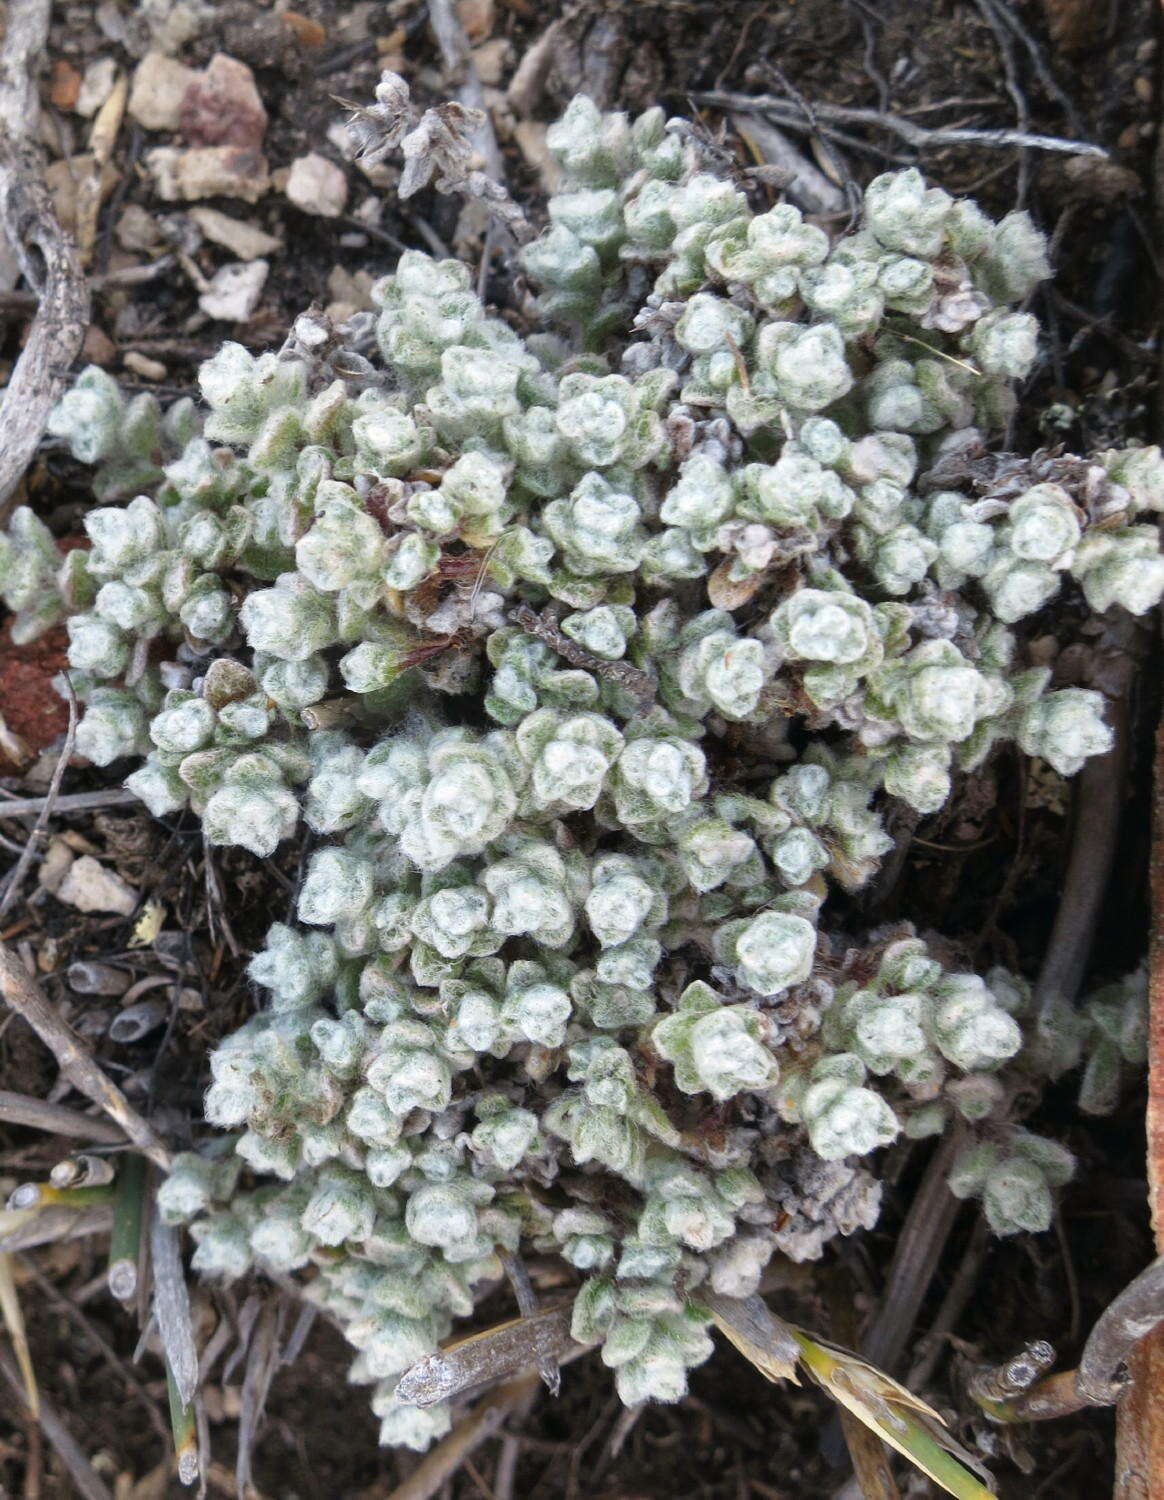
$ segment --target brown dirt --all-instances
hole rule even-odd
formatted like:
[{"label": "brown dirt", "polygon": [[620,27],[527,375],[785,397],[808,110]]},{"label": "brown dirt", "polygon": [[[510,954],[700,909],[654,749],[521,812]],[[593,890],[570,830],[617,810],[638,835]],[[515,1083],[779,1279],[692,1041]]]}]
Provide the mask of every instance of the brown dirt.
[{"label": "brown dirt", "polygon": [[[67,634],[63,627],[56,628],[28,645],[13,645],[10,636],[10,626],[6,623],[0,633],[0,712],[8,728],[35,753],[49,746],[68,726],[68,707],[52,687],[52,679],[66,667]],[[4,760],[3,748],[0,744],[0,763]]]}]

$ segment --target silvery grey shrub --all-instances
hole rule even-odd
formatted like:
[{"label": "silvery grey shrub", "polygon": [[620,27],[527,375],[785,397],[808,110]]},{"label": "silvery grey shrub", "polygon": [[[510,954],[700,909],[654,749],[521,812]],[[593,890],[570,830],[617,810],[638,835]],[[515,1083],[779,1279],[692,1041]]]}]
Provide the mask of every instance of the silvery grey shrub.
[{"label": "silvery grey shrub", "polygon": [[[65,554],[27,508],[0,538],[0,587],[20,641],[65,620],[72,682],[87,707],[77,746],[95,764],[131,763],[127,784],[161,818],[191,806],[210,840],[269,856],[304,823],[316,834],[293,925],[276,924],[249,971],[270,999],[213,1053],[205,1118],[225,1133],[215,1154],[182,1156],[158,1197],[167,1220],[191,1224],[197,1268],[216,1276],[313,1268],[307,1292],[344,1326],[387,1442],[422,1448],[449,1425],[448,1409],[399,1403],[396,1379],[468,1316],[506,1251],[557,1255],[578,1275],[574,1336],[600,1345],[624,1401],[675,1400],[711,1347],[700,1288],[747,1296],[773,1256],[818,1256],[829,1239],[877,1220],[876,1149],[961,1124],[953,1191],[979,1197],[997,1233],[1044,1229],[1072,1159],[1010,1118],[1011,1078],[1085,1063],[1083,1108],[1111,1109],[1123,1067],[1142,1057],[1142,995],[1112,992],[1063,1024],[1055,1057],[1034,1046],[1029,993],[1013,975],[952,973],[909,926],[846,932],[829,896],[866,885],[891,847],[884,812],[893,798],[924,814],[945,806],[954,780],[1007,739],[1066,777],[1111,744],[1101,699],[1027,663],[1023,634],[1065,592],[1095,611],[1151,609],[1164,591],[1155,515],[1164,507],[1164,463],[1154,447],[1042,463],[1025,486],[950,485],[951,458],[989,451],[1038,355],[1038,326],[1022,305],[1049,269],[1041,236],[1023,212],[996,223],[905,170],[872,181],[858,227],[833,238],[786,202],[759,213],[656,108],[633,121],[577,98],[547,137],[564,179],[521,263],[539,297],[524,333],[485,309],[465,265],[409,251],[375,288],[377,363],[335,353],[342,340],[306,316],[281,355],[226,345],[200,369],[201,407],[124,398],[108,374],[90,368],[56,407],[50,429],[96,470],[87,548]],[[379,103],[394,144],[403,84],[386,78]]]}]

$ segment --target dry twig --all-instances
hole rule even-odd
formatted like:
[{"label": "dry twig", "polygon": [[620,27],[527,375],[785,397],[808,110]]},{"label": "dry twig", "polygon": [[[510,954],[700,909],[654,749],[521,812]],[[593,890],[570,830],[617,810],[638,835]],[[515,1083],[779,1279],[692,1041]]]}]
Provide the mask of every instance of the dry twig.
[{"label": "dry twig", "polygon": [[878,1311],[860,1346],[865,1358],[892,1373],[897,1367],[961,1205],[950,1191],[946,1181],[957,1144],[952,1133],[946,1135],[932,1156],[899,1233]]},{"label": "dry twig", "polygon": [[0,1237],[0,1252],[17,1252],[49,1244],[107,1233],[112,1225],[113,1211],[109,1204],[78,1209],[55,1206],[30,1211],[28,1219]]},{"label": "dry twig", "polygon": [[0,509],[20,482],[42,436],[49,412],[63,387],[66,374],[80,350],[89,317],[89,294],[71,241],[62,231],[43,177],[39,150],[31,139],[37,123],[38,99],[33,75],[47,46],[50,0],[13,0],[8,12],[6,33],[0,61],[0,221],[28,283],[39,295],[39,308],[0,404]]},{"label": "dry twig", "polygon": [[102,1118],[88,1116],[66,1107],[7,1090],[0,1090],[0,1122],[24,1126],[96,1144],[123,1145],[126,1140],[124,1130]]},{"label": "dry twig", "polygon": [[466,107],[480,111],[483,117],[474,140],[484,159],[487,173],[499,184],[505,184],[504,163],[488,111],[482,85],[472,60],[467,38],[451,0],[428,0],[428,16],[445,68],[449,73],[460,76],[459,99]]},{"label": "dry twig", "polygon": [[789,173],[789,180],[784,190],[790,199],[807,213],[823,216],[843,215],[846,210],[846,194],[838,187],[790,141],[782,130],[758,114],[746,119],[737,113],[732,115],[732,125],[743,140],[749,144],[758,158]]},{"label": "dry twig", "polygon": [[[131,804],[140,804],[140,800],[131,792],[119,786],[101,790],[70,794],[58,797],[53,805],[55,811],[60,813],[92,810]],[[41,816],[48,802],[48,797],[31,797],[0,800],[0,819]]]},{"label": "dry twig", "polygon": [[[906,118],[872,109],[813,102],[816,128],[824,135],[829,127],[847,125],[875,129],[896,136],[917,150],[962,144],[993,148],[1025,147],[1036,150],[1107,158],[1109,152],[1096,144],[1013,129],[985,129],[966,127],[926,127]],[[697,102],[726,110],[770,116],[779,125],[810,134],[813,128],[801,109],[789,100],[770,95],[748,95],[726,91],[704,91],[691,95]]]},{"label": "dry twig", "polygon": [[1059,1007],[1073,1003],[1082,985],[1103,901],[1115,860],[1121,811],[1127,793],[1130,754],[1127,699],[1135,669],[1135,625],[1126,615],[1123,626],[1114,627],[1110,639],[1097,649],[1096,658],[1101,671],[1106,668],[1107,681],[1095,684],[1108,689],[1114,741],[1111,751],[1088,760],[1075,782],[1074,799],[1075,816],[1067,868],[1063,879],[1059,905],[1044,961],[1034,989],[1034,1003],[1040,1026],[1046,1028],[1053,1047]]},{"label": "dry twig", "polygon": [[164,1170],[168,1170],[170,1159],[169,1152],[155,1131],[130,1104],[120,1089],[108,1079],[49,1002],[35,979],[11,950],[0,943],[0,993],[11,1008],[25,1020],[53,1053],[63,1074],[80,1091],[109,1114],[133,1144]]},{"label": "dry twig", "polygon": [[249,1346],[243,1383],[238,1432],[238,1449],[235,1473],[237,1491],[240,1496],[249,1494],[251,1486],[251,1464],[254,1445],[265,1408],[272,1378],[281,1362],[280,1339],[287,1303],[276,1291],[266,1299]]},{"label": "dry twig", "polygon": [[624,661],[611,661],[593,655],[561,631],[556,622],[545,613],[540,615],[527,605],[522,604],[509,611],[508,618],[529,634],[541,640],[572,665],[581,668],[622,686],[634,695],[644,708],[654,701],[656,693],[655,683],[647,673]]},{"label": "dry twig", "polygon": [[[976,0],[977,8],[994,35],[1003,71],[1007,92],[1014,106],[1017,124],[1020,132],[1026,134],[1029,121],[1029,106],[1020,84],[1013,43],[1008,29],[993,0]],[[1021,207],[1025,202],[1030,182],[1030,160],[1028,148],[1024,146],[1020,150],[1018,165],[1017,202]]]},{"label": "dry twig", "polygon": [[994,1370],[985,1371],[970,1383],[970,1394],[991,1418],[1006,1423],[1048,1420],[1074,1413],[1084,1407],[1114,1405],[1125,1388],[1136,1345],[1149,1337],[1164,1320],[1164,1256],[1159,1257],[1134,1279],[1101,1314],[1088,1338],[1078,1368],[1043,1379],[1036,1378],[1054,1357],[1050,1345],[1036,1344]]}]

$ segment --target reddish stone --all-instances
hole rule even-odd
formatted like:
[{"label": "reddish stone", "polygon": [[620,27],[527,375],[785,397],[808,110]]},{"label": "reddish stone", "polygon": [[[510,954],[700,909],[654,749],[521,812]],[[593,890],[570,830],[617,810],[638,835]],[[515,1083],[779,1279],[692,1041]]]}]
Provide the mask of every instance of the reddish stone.
[{"label": "reddish stone", "polygon": [[280,18],[299,45],[307,49],[316,49],[323,44],[328,34],[325,29],[318,21],[291,10],[282,13]]},{"label": "reddish stone", "polygon": [[234,146],[256,151],[260,148],[267,123],[267,117],[251,71],[246,65],[224,54],[216,54],[204,72],[190,83],[182,100],[180,118],[182,133],[190,144],[197,147]]},{"label": "reddish stone", "polygon": [[69,63],[61,58],[51,63],[49,99],[53,107],[66,111],[72,111],[79,97],[83,76]]}]

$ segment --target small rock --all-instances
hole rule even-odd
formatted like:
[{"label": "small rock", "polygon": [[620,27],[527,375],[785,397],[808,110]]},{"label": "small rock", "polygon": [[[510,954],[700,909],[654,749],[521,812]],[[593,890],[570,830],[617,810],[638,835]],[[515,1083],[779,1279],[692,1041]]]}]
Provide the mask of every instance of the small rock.
[{"label": "small rock", "polygon": [[42,111],[38,114],[36,138],[50,160],[72,157],[78,150],[74,117],[62,111],[53,113]]},{"label": "small rock", "polygon": [[330,218],[338,217],[343,211],[347,198],[347,179],[342,169],[325,157],[313,152],[292,162],[284,190],[289,201],[303,212]]},{"label": "small rock", "polygon": [[54,837],[50,841],[37,873],[37,880],[40,887],[54,893],[58,891],[74,862],[74,854],[60,837]]},{"label": "small rock", "polygon": [[327,127],[326,138],[328,142],[345,162],[351,162],[358,147],[349,134],[346,122],[341,120],[335,120]]},{"label": "small rock", "polygon": [[106,39],[122,46],[126,44],[128,37],[126,21],[115,0],[101,0],[94,13],[94,18],[99,29]]},{"label": "small rock", "polygon": [[127,111],[146,129],[153,131],[175,131],[179,129],[183,101],[188,89],[199,76],[195,71],[158,51],[151,51],[144,56],[134,72]]},{"label": "small rock", "polygon": [[82,80],[79,72],[64,59],[56,59],[51,66],[49,98],[52,105],[59,110],[70,111],[74,109],[80,93]]},{"label": "small rock", "polygon": [[137,351],[127,351],[123,357],[123,363],[126,368],[139,375],[144,379],[157,382],[165,379],[168,373],[166,365]]},{"label": "small rock", "polygon": [[116,79],[117,67],[115,59],[109,57],[96,60],[88,65],[83,76],[74,111],[86,118],[93,116],[110,95]]},{"label": "small rock", "polygon": [[332,300],[325,310],[328,317],[337,324],[347,321],[357,311],[374,309],[376,305],[370,294],[376,278],[366,271],[362,270],[352,273],[337,264],[330,272],[327,281],[327,289]]},{"label": "small rock", "polygon": [[131,252],[149,252],[163,244],[164,240],[156,220],[146,209],[136,204],[129,204],[123,210],[116,223],[114,233],[122,248]]},{"label": "small rock", "polygon": [[254,225],[233,218],[217,210],[207,207],[198,207],[190,210],[189,216],[207,238],[229,250],[241,261],[249,261],[272,254],[282,248],[283,241]]},{"label": "small rock", "polygon": [[491,35],[494,23],[494,0],[459,0],[456,9],[458,18],[468,40],[473,43],[484,41]]},{"label": "small rock", "polygon": [[377,39],[377,64],[382,71],[388,71],[403,75],[408,71],[408,61],[401,52],[393,50],[384,46],[386,39]]},{"label": "small rock", "polygon": [[96,166],[96,159],[91,153],[82,153],[69,159],[49,163],[45,169],[44,176],[57,217],[65,231],[72,234],[75,228],[78,189],[81,183],[92,176]]},{"label": "small rock", "polygon": [[266,159],[256,151],[233,146],[215,146],[185,149],[158,146],[146,154],[146,164],[159,195],[165,201],[193,201],[216,196],[232,197],[254,204],[267,190],[270,182]]},{"label": "small rock", "polygon": [[240,61],[217,52],[203,74],[195,76],[188,86],[181,102],[181,129],[187,141],[195,147],[221,146],[226,145],[259,150],[268,120],[250,68]]},{"label": "small rock", "polygon": [[398,25],[385,35],[376,37],[375,43],[381,67],[389,67],[388,58],[393,56],[399,57],[403,63],[403,53],[408,37],[407,29],[403,25]]},{"label": "small rock", "polygon": [[137,906],[137,893],[117,874],[107,869],[94,857],[86,855],[75,860],[69,868],[56,892],[58,899],[82,912],[108,912],[130,916]]},{"label": "small rock", "polygon": [[379,19],[384,10],[390,11],[393,7],[384,5],[381,0],[356,0],[356,2],[333,7],[334,19],[331,28],[331,39],[337,43],[354,44],[367,40],[370,35],[373,18]]},{"label": "small rock", "polygon": [[500,143],[507,143],[512,141],[517,120],[509,101],[507,93],[495,87],[485,86],[482,91],[484,105],[492,121],[497,138]]},{"label": "small rock", "polygon": [[257,307],[269,272],[267,260],[259,259],[246,263],[230,263],[220,268],[210,280],[205,291],[199,298],[199,307],[210,317],[219,320],[240,323],[248,321]]},{"label": "small rock", "polygon": [[82,356],[86,362],[104,366],[111,364],[116,359],[117,351],[116,346],[100,327],[91,323],[86,330],[82,347]]},{"label": "small rock", "polygon": [[139,0],[133,20],[144,25],[155,49],[173,56],[215,18],[215,6],[200,0]]},{"label": "small rock", "polygon": [[327,35],[326,30],[318,21],[294,11],[289,10],[283,12],[280,18],[298,44],[306,49],[313,50],[323,45]]},{"label": "small rock", "polygon": [[555,191],[560,180],[561,172],[550,153],[546,142],[547,126],[540,121],[522,120],[516,123],[513,130],[513,136],[527,163],[536,170],[546,191],[551,194]]},{"label": "small rock", "polygon": [[488,41],[473,50],[471,55],[474,66],[482,85],[494,86],[499,84],[511,58],[512,48],[509,41],[502,37]]},{"label": "small rock", "polygon": [[1093,205],[1122,203],[1140,194],[1143,185],[1140,174],[1107,158],[1081,155],[1046,161],[1039,177],[1060,203]]}]

